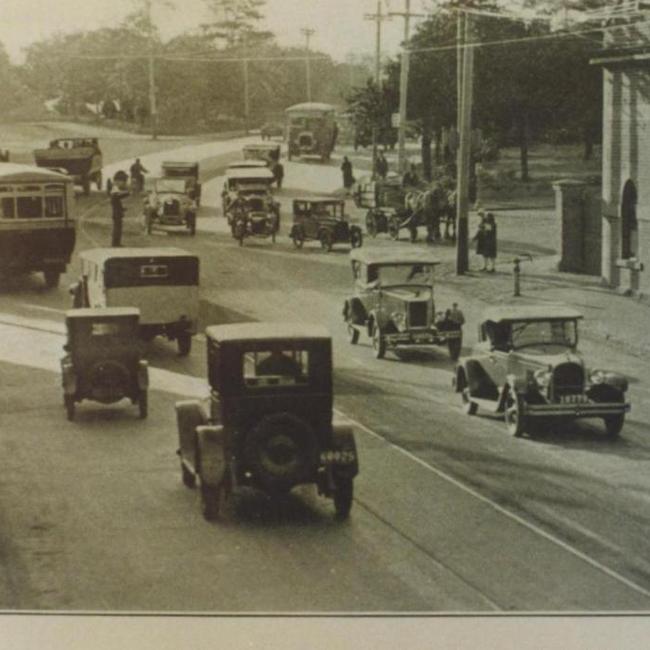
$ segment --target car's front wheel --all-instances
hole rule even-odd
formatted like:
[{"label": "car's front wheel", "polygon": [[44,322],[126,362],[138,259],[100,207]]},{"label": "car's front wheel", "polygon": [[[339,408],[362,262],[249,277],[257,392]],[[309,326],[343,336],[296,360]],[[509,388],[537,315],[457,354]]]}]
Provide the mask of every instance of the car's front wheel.
[{"label": "car's front wheel", "polygon": [[352,248],[361,248],[363,241],[363,236],[361,230],[357,228],[352,228],[350,234],[350,242]]},{"label": "car's front wheel", "polygon": [[353,499],[353,478],[336,477],[335,480],[335,485],[333,498],[337,518],[343,520],[348,518],[351,510]]},{"label": "car's front wheel", "polygon": [[605,417],[604,421],[606,432],[608,437],[613,438],[617,438],[622,430],[625,420],[625,414],[618,414]]},{"label": "car's front wheel", "polygon": [[378,360],[384,358],[386,351],[386,342],[385,338],[380,329],[377,325],[374,325],[373,330],[372,343],[375,356]]},{"label": "car's front wheel", "polygon": [[304,243],[304,234],[301,228],[294,228],[292,235],[292,240],[295,248],[302,248]]},{"label": "car's front wheel", "polygon": [[523,413],[524,407],[524,400],[522,396],[515,394],[508,395],[505,413],[505,420],[508,433],[515,437],[520,437],[525,433],[527,426],[527,419]]},{"label": "car's front wheel", "polygon": [[319,239],[322,247],[325,251],[330,252],[333,246],[333,237],[331,232],[327,230],[323,230],[320,234]]}]

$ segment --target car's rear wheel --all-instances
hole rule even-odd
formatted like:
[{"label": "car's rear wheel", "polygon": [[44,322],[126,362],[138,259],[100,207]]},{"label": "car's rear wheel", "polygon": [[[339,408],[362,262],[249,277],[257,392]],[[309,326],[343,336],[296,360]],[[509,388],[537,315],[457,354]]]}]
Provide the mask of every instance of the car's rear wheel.
[{"label": "car's rear wheel", "polygon": [[192,340],[191,334],[187,333],[183,333],[178,335],[177,340],[178,352],[179,356],[186,356],[190,353]]},{"label": "car's rear wheel", "polygon": [[508,433],[515,437],[520,437],[525,433],[528,424],[527,419],[523,413],[524,400],[519,394],[510,394],[507,399],[505,414],[505,420]]},{"label": "car's rear wheel", "polygon": [[333,497],[336,514],[338,519],[343,520],[348,518],[351,510],[353,499],[353,479],[345,477],[336,477]]},{"label": "car's rear wheel", "polygon": [[140,392],[138,399],[138,403],[139,415],[140,419],[146,419],[148,414],[148,394],[146,390]]},{"label": "car's rear wheel", "polygon": [[461,392],[462,407],[465,414],[472,416],[476,414],[478,410],[478,406],[475,401],[474,403],[471,399],[469,387],[465,387]]},{"label": "car's rear wheel", "polygon": [[604,421],[606,432],[608,437],[613,438],[617,438],[621,432],[623,428],[625,420],[625,414],[618,414],[605,417]]},{"label": "car's rear wheel", "polygon": [[299,249],[303,247],[304,241],[304,234],[301,228],[294,228],[292,235],[292,240],[295,248]]},{"label": "car's rear wheel", "polygon": [[376,324],[373,327],[372,343],[375,356],[378,360],[384,358],[386,351],[386,342],[385,338],[380,329]]}]

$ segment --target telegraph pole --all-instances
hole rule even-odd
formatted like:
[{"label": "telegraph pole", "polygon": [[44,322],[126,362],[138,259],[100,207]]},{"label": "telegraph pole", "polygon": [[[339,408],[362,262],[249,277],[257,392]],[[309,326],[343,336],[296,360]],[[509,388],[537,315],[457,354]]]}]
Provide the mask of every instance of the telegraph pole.
[{"label": "telegraph pole", "polygon": [[243,90],[244,108],[244,123],[246,136],[247,134],[248,136],[250,124],[250,103],[249,80],[248,40],[245,31],[243,35],[244,55],[242,62],[243,68],[243,80],[244,86]]},{"label": "telegraph pole", "polygon": [[148,66],[149,88],[149,96],[150,110],[152,129],[152,139],[157,140],[158,124],[158,119],[156,99],[155,76],[155,66],[152,17],[151,8],[151,0],[145,0],[145,8],[147,20],[148,40]]},{"label": "telegraph pole", "polygon": [[310,40],[311,36],[315,33],[315,30],[311,28],[302,28],[301,33],[305,36],[306,40],[306,57],[305,61],[306,67],[306,77],[307,99],[308,103],[312,101],[311,77],[310,56]]},{"label": "telegraph pole", "polygon": [[473,101],[473,58],[474,52],[471,46],[472,34],[472,16],[464,11],[463,50],[463,61],[459,83],[461,87],[461,101],[458,118],[460,137],[460,144],[457,161],[457,248],[456,271],[458,275],[464,274],[469,269],[468,258],[468,228],[469,188],[471,156],[471,120]]},{"label": "telegraph pole", "polygon": [[[376,42],[375,65],[375,80],[378,91],[381,89],[381,25],[384,20],[390,20],[390,16],[383,14],[382,11],[381,0],[377,0],[377,10],[375,14],[366,14],[364,17],[365,20],[372,20],[376,22]],[[376,172],[376,166],[378,138],[378,126],[375,122],[373,126],[373,165],[372,170],[374,179]]]},{"label": "telegraph pole", "polygon": [[408,49],[408,43],[410,35],[410,17],[425,17],[425,14],[415,14],[410,12],[410,0],[405,0],[405,12],[391,12],[389,16],[400,16],[404,18],[404,34],[400,69],[399,114],[398,147],[398,170],[403,173],[406,169],[406,154],[405,141],[407,110],[408,80],[410,61],[410,53]]}]

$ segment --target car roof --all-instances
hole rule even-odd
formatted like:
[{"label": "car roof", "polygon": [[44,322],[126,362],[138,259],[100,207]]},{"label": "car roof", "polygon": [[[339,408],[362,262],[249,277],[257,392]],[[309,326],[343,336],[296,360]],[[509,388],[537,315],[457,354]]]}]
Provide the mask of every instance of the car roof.
[{"label": "car roof", "polygon": [[408,248],[391,247],[381,248],[359,248],[353,249],[350,253],[350,259],[370,265],[375,264],[422,264],[435,265],[440,263],[440,260],[427,250]]},{"label": "car roof", "polygon": [[0,163],[0,182],[13,182],[48,181],[65,182],[72,183],[73,181],[70,177],[61,173],[55,172],[47,168],[13,163],[3,163]]},{"label": "car roof", "polygon": [[266,167],[239,168],[229,169],[226,170],[226,175],[228,179],[239,180],[274,180],[274,176],[272,172]]},{"label": "car roof", "polygon": [[182,249],[173,247],[145,248],[137,248],[121,247],[119,248],[98,248],[85,250],[80,252],[79,256],[84,259],[94,261],[101,264],[109,259],[125,258],[180,257],[195,257],[197,256]]},{"label": "car roof", "polygon": [[163,168],[169,167],[190,168],[197,167],[199,163],[198,162],[176,161],[165,161],[161,164]]},{"label": "car roof", "polygon": [[206,334],[209,338],[219,342],[232,341],[284,340],[291,339],[331,339],[330,333],[324,326],[312,324],[289,322],[251,322],[209,326],[206,330]]},{"label": "car roof", "polygon": [[133,307],[98,307],[96,308],[80,308],[67,310],[65,314],[66,319],[96,318],[103,317],[115,317],[140,316],[140,309]]},{"label": "car roof", "polygon": [[239,161],[231,163],[227,166],[226,170],[243,169],[253,169],[266,168],[267,164],[265,161],[257,159],[250,159],[248,160]]},{"label": "car roof", "polygon": [[567,306],[555,304],[541,304],[539,305],[503,305],[490,307],[483,312],[482,318],[482,322],[487,321],[497,322],[508,321],[527,321],[555,319],[579,319],[584,317],[579,311]]},{"label": "car roof", "polygon": [[285,109],[285,112],[313,111],[315,112],[319,111],[324,112],[336,112],[336,107],[330,104],[318,102],[305,102],[293,105]]}]

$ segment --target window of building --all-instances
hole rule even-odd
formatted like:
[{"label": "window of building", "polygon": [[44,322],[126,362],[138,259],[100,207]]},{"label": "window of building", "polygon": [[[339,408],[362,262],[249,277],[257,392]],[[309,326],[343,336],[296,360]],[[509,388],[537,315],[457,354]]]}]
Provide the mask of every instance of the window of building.
[{"label": "window of building", "polygon": [[621,241],[621,258],[628,259],[636,256],[637,252],[637,231],[638,227],[636,211],[637,203],[637,191],[633,182],[629,179],[625,185],[623,191],[621,211],[622,234]]}]

